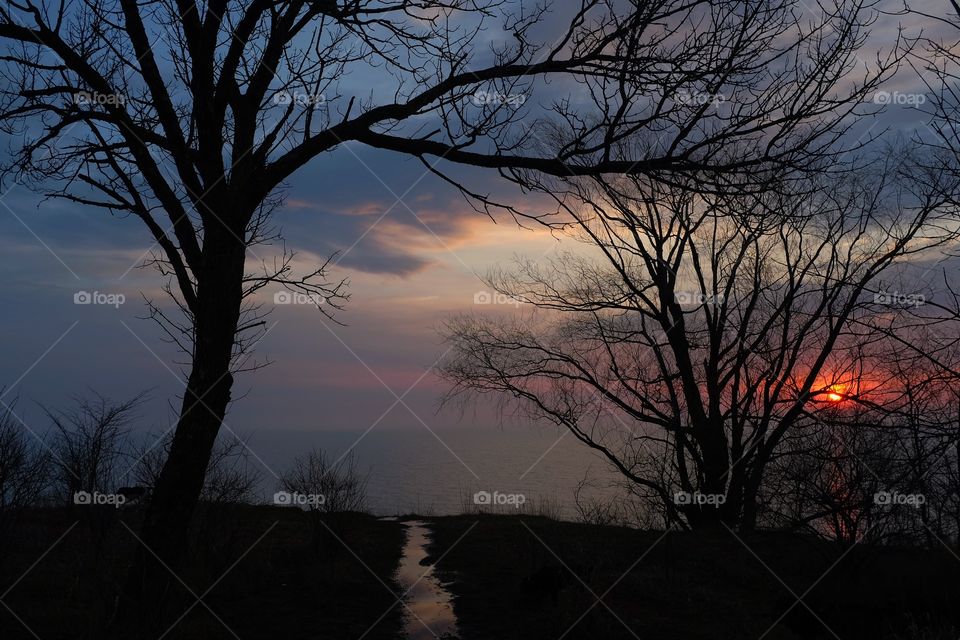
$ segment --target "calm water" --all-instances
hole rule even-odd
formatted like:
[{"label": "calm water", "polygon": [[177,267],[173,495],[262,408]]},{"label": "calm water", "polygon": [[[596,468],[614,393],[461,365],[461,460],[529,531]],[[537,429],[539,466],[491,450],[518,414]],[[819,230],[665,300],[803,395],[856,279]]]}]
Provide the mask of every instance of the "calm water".
[{"label": "calm water", "polygon": [[[357,443],[360,433],[327,432],[275,434],[268,443],[254,437],[250,445],[278,474],[296,456],[313,447],[321,447],[336,457],[352,446],[361,469],[369,472],[368,501],[370,510],[377,515],[416,513],[427,515],[450,515],[473,509],[474,494],[479,491],[499,494],[501,512],[513,510],[521,499],[508,497],[522,493],[525,511],[534,512],[545,502],[561,517],[574,518],[576,513],[573,497],[575,486],[586,474],[603,486],[615,477],[599,456],[568,435],[561,438],[562,431],[514,428],[473,430],[436,430],[436,437],[424,428],[419,430],[373,430]],[[613,491],[599,488],[591,491],[591,495],[609,495]]]},{"label": "calm water", "polygon": [[434,638],[458,638],[457,623],[452,604],[452,597],[434,574],[432,565],[424,566],[423,561],[428,557],[427,546],[430,542],[430,535],[425,523],[418,521],[408,521],[404,523],[407,529],[407,539],[396,577],[404,593],[404,625],[405,637],[409,640],[428,640]]}]

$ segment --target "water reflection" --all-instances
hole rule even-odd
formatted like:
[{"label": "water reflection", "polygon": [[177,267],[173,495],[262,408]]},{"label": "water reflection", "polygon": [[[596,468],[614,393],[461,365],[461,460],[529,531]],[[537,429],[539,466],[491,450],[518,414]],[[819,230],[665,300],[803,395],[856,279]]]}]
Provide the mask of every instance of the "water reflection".
[{"label": "water reflection", "polygon": [[405,620],[404,624],[405,636],[408,640],[424,640],[438,638],[457,638],[458,634],[456,621],[452,605],[452,597],[436,577],[432,566],[425,566],[421,564],[428,555],[426,548],[430,541],[429,530],[423,521],[407,521],[403,523],[407,528],[407,540],[397,573],[397,580],[406,596]]}]

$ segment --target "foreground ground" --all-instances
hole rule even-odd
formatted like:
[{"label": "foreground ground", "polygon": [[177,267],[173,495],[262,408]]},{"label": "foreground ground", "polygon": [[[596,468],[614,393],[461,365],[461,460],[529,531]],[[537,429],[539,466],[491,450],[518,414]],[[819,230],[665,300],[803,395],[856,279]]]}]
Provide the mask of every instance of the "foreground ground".
[{"label": "foreground ground", "polygon": [[[847,550],[823,541],[786,534],[682,533],[649,532],[555,521],[531,516],[467,516],[424,518],[434,532],[430,559],[451,593],[464,640],[663,639],[725,639],[957,640],[960,636],[960,560],[953,550],[920,551],[856,546]],[[402,637],[402,608],[397,605],[394,577],[404,542],[403,524],[360,514],[339,515],[320,524],[298,510],[263,506],[206,507],[197,522],[189,567],[181,573],[166,639],[386,640]],[[1,639],[80,640],[100,638],[134,543],[140,514],[135,510],[84,508],[35,510],[11,527],[0,527],[0,635]]]},{"label": "foreground ground", "polygon": [[562,522],[527,516],[462,516],[429,519],[435,533],[431,550],[439,576],[448,581],[463,639],[612,639],[706,639],[787,640],[805,638],[945,640],[960,639],[960,558],[946,548],[931,552],[854,547],[846,551],[831,543],[785,534],[736,535],[728,531],[705,534],[649,532]]},{"label": "foreground ground", "polygon": [[[401,625],[400,607],[396,605],[392,577],[400,558],[404,536],[402,525],[351,513],[327,522],[333,533],[293,508],[231,506],[207,507],[197,522],[189,567],[178,574],[176,601],[168,613],[170,627],[163,640],[276,639],[384,640],[397,638]],[[102,625],[109,615],[134,544],[140,514],[135,510],[89,507],[38,510],[28,513],[13,527],[5,527],[0,548],[0,639],[91,640],[103,638]]]}]

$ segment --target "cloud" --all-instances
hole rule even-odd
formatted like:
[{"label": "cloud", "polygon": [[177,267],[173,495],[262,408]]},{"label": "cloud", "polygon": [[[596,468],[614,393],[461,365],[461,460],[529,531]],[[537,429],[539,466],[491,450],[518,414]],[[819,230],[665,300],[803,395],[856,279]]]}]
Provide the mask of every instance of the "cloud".
[{"label": "cloud", "polygon": [[338,254],[334,261],[339,265],[362,272],[407,277],[423,271],[438,262],[437,256],[451,251],[453,247],[466,242],[478,231],[474,223],[481,217],[455,196],[441,199],[431,193],[418,193],[400,202],[390,198],[336,206],[324,206],[318,201],[302,198],[290,201],[277,216],[288,246],[323,256]]},{"label": "cloud", "polygon": [[395,250],[385,245],[381,239],[374,237],[354,248],[337,263],[343,266],[374,274],[388,274],[406,277],[422,271],[431,265],[433,261],[418,257],[412,253],[406,253],[401,250]]}]

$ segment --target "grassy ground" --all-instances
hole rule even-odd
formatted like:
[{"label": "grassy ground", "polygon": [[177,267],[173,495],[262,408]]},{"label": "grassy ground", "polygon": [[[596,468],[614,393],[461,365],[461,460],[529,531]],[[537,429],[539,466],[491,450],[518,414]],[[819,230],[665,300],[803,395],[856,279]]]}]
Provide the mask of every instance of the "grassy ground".
[{"label": "grassy ground", "polygon": [[[553,521],[538,516],[469,516],[425,518],[435,533],[431,551],[439,575],[453,593],[463,640],[660,639],[705,639],[790,640],[839,637],[843,640],[957,640],[960,634],[960,559],[949,553],[855,547],[848,553],[830,543],[797,536],[770,533],[739,538],[728,532],[667,534]],[[271,507],[205,507],[197,521],[188,567],[178,573],[188,587],[179,586],[170,613],[172,629],[163,639],[393,639],[399,637],[402,611],[391,592],[404,540],[403,525],[352,513],[328,521],[332,534],[297,510]],[[0,603],[0,639],[81,640],[100,638],[136,539],[139,511],[84,507],[32,511],[13,528],[0,529]],[[204,598],[200,605],[187,589]]]},{"label": "grassy ground", "polygon": [[[271,507],[228,506],[206,508],[198,519],[188,566],[178,574],[194,594],[202,596],[206,607],[177,582],[175,601],[168,616],[172,624],[184,611],[188,611],[163,640],[239,638],[247,639],[357,639],[366,633],[365,640],[396,638],[401,624],[400,606],[387,613],[394,601],[392,575],[398,564],[404,539],[402,525],[352,513],[329,522],[337,537],[296,510]],[[136,510],[86,507],[36,510],[6,530],[0,553],[0,594],[8,609],[0,605],[0,639],[73,640],[102,637],[101,627],[110,612],[135,540],[127,525],[136,532],[140,515]]]},{"label": "grassy ground", "polygon": [[[802,537],[778,534],[751,535],[740,540],[727,530],[706,534],[649,532],[562,522],[527,516],[460,516],[428,519],[435,532],[431,551],[439,576],[450,581],[463,639],[529,640],[590,638],[699,639],[791,640],[801,638],[956,640],[960,635],[960,560],[949,552],[895,551],[855,547],[846,555],[835,545]],[[571,576],[568,566],[585,584]],[[801,595],[805,604],[795,604]]]}]

